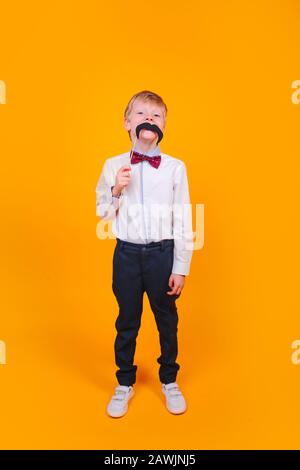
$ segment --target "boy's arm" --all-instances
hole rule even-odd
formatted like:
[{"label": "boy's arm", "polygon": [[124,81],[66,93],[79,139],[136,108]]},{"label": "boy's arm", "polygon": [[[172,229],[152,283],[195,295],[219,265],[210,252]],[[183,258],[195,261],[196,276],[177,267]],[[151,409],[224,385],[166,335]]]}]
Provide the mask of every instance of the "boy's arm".
[{"label": "boy's arm", "polygon": [[186,167],[183,161],[177,170],[175,175],[173,205],[173,223],[174,245],[174,258],[172,270],[173,274],[188,275],[190,270],[190,265],[194,246],[193,242],[192,219],[192,213],[190,201],[188,182]]},{"label": "boy's arm", "polygon": [[96,190],[96,214],[103,219],[106,220],[114,219],[120,206],[122,197],[113,197],[112,191],[112,187],[115,183],[115,179],[113,173],[110,168],[108,161],[105,161],[101,174],[97,183]]}]

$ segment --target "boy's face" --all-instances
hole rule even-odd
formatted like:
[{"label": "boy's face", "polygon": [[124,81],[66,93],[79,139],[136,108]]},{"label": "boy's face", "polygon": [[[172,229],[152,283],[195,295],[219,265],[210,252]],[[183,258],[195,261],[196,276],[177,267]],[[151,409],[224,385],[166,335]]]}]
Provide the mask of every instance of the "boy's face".
[{"label": "boy's face", "polygon": [[[130,131],[131,140],[133,141],[136,136],[135,130],[138,125],[144,122],[149,122],[152,124],[156,124],[163,132],[164,130],[166,121],[164,108],[151,101],[144,101],[137,99],[133,104],[131,111],[128,117],[124,121],[124,126],[127,131]],[[156,133],[146,129],[142,129],[139,135],[139,139],[149,143],[155,141],[158,137]]]}]

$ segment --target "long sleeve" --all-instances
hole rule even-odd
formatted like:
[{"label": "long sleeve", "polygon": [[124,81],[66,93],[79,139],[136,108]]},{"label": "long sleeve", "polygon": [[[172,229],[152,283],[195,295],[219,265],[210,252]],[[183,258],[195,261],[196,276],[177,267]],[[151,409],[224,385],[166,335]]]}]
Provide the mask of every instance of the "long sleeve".
[{"label": "long sleeve", "polygon": [[186,167],[183,161],[182,163],[175,173],[173,205],[173,223],[174,245],[174,258],[172,272],[173,273],[184,275],[188,275],[190,270],[190,265],[194,247],[192,225],[192,213],[190,201],[188,182]]},{"label": "long sleeve", "polygon": [[97,183],[96,190],[96,215],[100,217],[105,220],[115,219],[117,211],[121,203],[122,196],[118,198],[112,196],[111,188],[115,183],[115,178],[112,171],[110,170],[108,161],[105,161],[101,174]]}]

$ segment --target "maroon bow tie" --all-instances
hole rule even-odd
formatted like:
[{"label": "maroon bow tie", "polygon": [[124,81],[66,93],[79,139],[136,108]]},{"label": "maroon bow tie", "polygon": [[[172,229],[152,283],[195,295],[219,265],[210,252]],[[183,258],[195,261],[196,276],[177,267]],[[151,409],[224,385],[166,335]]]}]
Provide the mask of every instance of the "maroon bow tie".
[{"label": "maroon bow tie", "polygon": [[131,164],[133,164],[141,162],[145,160],[147,160],[153,167],[158,168],[161,162],[161,157],[160,155],[154,156],[149,156],[141,154],[135,151],[133,151],[131,159]]}]

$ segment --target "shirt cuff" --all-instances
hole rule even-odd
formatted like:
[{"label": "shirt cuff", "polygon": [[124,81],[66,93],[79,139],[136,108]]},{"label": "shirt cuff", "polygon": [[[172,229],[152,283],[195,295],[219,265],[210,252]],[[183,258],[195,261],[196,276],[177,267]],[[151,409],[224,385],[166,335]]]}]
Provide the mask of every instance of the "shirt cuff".
[{"label": "shirt cuff", "polygon": [[118,209],[120,206],[120,201],[123,195],[122,191],[119,196],[114,196],[112,193],[113,187],[115,186],[111,186],[111,191],[112,203],[115,209]]},{"label": "shirt cuff", "polygon": [[112,203],[115,209],[118,209],[120,205],[120,198],[119,198],[112,196]]},{"label": "shirt cuff", "polygon": [[122,197],[118,198],[119,197],[115,197],[111,194],[110,193],[110,198],[106,200],[107,202],[101,204],[97,204],[96,207],[96,215],[100,217],[105,220],[109,220],[114,218],[116,215],[117,211],[120,207],[122,199]]},{"label": "shirt cuff", "polygon": [[185,275],[185,276],[189,274],[190,270],[190,263],[182,262],[174,259],[173,263],[172,272],[174,274]]}]

